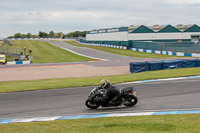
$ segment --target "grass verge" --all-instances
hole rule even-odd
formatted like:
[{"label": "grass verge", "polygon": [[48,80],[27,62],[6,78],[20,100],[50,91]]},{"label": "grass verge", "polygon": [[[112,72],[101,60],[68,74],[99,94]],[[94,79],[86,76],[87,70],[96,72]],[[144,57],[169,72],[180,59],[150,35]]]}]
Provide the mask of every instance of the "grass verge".
[{"label": "grass verge", "polygon": [[100,80],[104,78],[108,79],[111,83],[115,84],[117,83],[134,81],[143,80],[155,79],[166,78],[178,77],[185,76],[189,76],[200,75],[200,67],[196,67],[197,68],[172,69],[170,70],[152,71],[144,72],[131,74],[119,75],[107,76],[89,77],[73,78],[53,79],[37,80],[17,81],[8,81],[0,82],[0,93],[14,92],[21,91],[41,90],[48,89],[63,88],[74,87],[89,86],[98,85]]},{"label": "grass verge", "polygon": [[13,61],[13,57],[11,56],[6,56],[7,61]]},{"label": "grass verge", "polygon": [[[94,49],[103,51],[115,54],[127,56],[134,57],[149,58],[157,58],[161,59],[168,58],[178,58],[176,57],[178,56],[173,56],[158,54],[154,54],[150,53],[140,52],[129,50],[125,50],[114,48],[103,47],[95,46],[83,45],[76,42],[72,40],[66,40],[68,41],[63,41],[65,42],[72,45],[80,47],[85,47],[92,48]],[[179,58],[184,58],[186,57],[177,57]]]},{"label": "grass verge", "polygon": [[26,47],[26,54],[30,54],[27,52],[30,50],[32,50],[32,55],[31,53],[33,63],[48,63],[65,62],[79,62],[93,60],[95,59],[92,59],[84,57],[77,55],[65,50],[59,48],[52,45],[47,42],[44,42],[36,40],[13,40],[10,42],[14,45],[12,47],[19,47],[23,48]]},{"label": "grass verge", "polygon": [[186,114],[182,115],[173,115],[151,116],[145,116],[123,117],[101,118],[86,119],[68,120],[62,120],[43,122],[20,123],[14,123],[2,125],[0,125],[0,131],[7,133],[103,133],[107,132],[112,133],[122,133],[120,132],[127,133],[184,133],[198,133],[200,130],[200,114]]}]

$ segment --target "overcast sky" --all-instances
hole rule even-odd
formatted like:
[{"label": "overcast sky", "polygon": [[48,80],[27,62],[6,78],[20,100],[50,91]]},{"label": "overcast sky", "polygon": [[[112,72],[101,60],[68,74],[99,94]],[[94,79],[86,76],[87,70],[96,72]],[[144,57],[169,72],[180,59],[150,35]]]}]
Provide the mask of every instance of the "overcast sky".
[{"label": "overcast sky", "polygon": [[143,24],[148,26],[158,24],[170,24],[174,25],[179,24],[200,24],[200,0],[0,0],[0,37],[5,37],[13,35],[18,32],[23,33],[27,33],[38,34],[39,31],[43,31],[48,32],[52,30],[56,32],[60,32],[67,33],[72,31],[81,30],[79,31],[105,28],[134,25],[139,25]]}]

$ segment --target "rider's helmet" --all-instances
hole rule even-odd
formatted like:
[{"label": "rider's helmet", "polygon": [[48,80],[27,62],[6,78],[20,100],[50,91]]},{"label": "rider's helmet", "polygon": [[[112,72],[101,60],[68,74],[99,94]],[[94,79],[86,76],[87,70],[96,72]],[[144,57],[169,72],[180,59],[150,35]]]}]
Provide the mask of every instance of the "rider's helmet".
[{"label": "rider's helmet", "polygon": [[109,80],[103,79],[100,81],[100,84],[101,88],[105,88],[111,84],[107,81]]}]

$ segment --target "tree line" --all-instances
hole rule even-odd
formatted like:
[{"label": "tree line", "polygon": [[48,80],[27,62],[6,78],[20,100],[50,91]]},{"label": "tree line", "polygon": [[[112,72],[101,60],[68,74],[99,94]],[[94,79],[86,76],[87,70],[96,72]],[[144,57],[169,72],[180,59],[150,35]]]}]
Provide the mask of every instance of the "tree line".
[{"label": "tree line", "polygon": [[40,31],[39,31],[38,35],[33,34],[29,33],[25,34],[19,33],[15,33],[14,36],[10,36],[7,38],[58,38],[63,37],[61,38],[72,37],[84,37],[86,36],[86,32],[88,31],[80,31],[70,32],[66,34],[64,34],[61,32],[56,33],[53,31],[51,31],[48,33]]}]

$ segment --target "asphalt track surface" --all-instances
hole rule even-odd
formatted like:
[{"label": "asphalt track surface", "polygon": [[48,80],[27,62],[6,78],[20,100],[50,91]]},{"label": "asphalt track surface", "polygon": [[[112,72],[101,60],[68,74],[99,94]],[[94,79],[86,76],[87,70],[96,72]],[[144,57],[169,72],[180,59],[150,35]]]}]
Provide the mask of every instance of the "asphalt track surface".
[{"label": "asphalt track surface", "polygon": [[[160,60],[162,59],[143,58],[135,57],[131,57],[127,56],[119,55],[114,54],[102,51],[93,49],[92,48],[80,47],[74,46],[61,41],[47,41],[50,43],[55,46],[69,49],[75,52],[83,55],[90,56],[96,58],[108,60],[108,61],[87,62],[74,62],[56,63],[37,63],[31,64],[13,65],[0,65],[0,69],[3,68],[13,68],[30,67],[47,66],[61,65],[76,64],[82,64],[96,66],[108,67],[109,66],[128,66],[130,62],[134,62],[151,61]],[[168,59],[164,59],[166,60],[170,60],[170,58]],[[178,56],[177,58],[179,58]]]},{"label": "asphalt track surface", "polygon": [[199,78],[195,79],[189,79],[170,81],[165,81],[145,83],[133,84],[116,84],[115,86],[119,87],[123,87],[134,86],[137,90],[137,95],[139,100],[137,105],[133,107],[125,107],[101,108],[93,110],[87,108],[84,104],[88,94],[93,87],[93,86],[89,87],[67,88],[35,91],[19,92],[0,94],[0,119],[15,118],[45,117],[52,116],[72,115],[89,114],[108,113],[131,112],[131,113],[136,112],[160,111],[173,110],[185,110],[200,109],[200,91],[199,87],[200,85]]},{"label": "asphalt track surface", "polygon": [[[139,101],[137,105],[133,107],[101,108],[94,110],[88,109],[84,104],[88,94],[93,87],[66,88],[49,90],[31,91],[24,92],[4,93],[0,93],[0,119],[9,118],[19,118],[49,116],[75,115],[86,114],[107,113],[130,112],[140,112],[170,110],[181,110],[200,109],[200,96],[199,98],[200,92],[199,88],[200,84],[199,79],[178,80],[174,81],[167,81],[147,83],[135,84],[117,84],[116,87],[123,87],[134,86],[137,90],[137,94]],[[82,64],[98,66],[127,66],[132,59],[135,61],[144,61],[144,58],[134,58],[125,56],[117,55],[112,54],[87,48],[84,48],[78,52],[78,48],[67,44],[62,42],[54,42],[53,41],[54,45],[61,46],[82,54],[86,54],[89,56],[95,56],[95,58],[100,58],[107,59],[110,61],[90,62],[82,62]],[[37,64],[5,66],[0,66],[0,68],[8,68],[27,67],[31,67],[59,65],[74,64],[78,64],[81,62],[76,62],[74,63],[51,63]],[[154,60],[152,59],[146,59],[149,60]]]},{"label": "asphalt track surface", "polygon": [[136,61],[144,61],[144,58],[129,57],[127,56],[118,55],[102,51],[93,49],[92,48],[80,47],[74,46],[61,41],[47,41],[50,43],[55,46],[69,49],[75,52],[85,55],[96,58],[109,60],[112,61],[117,60],[115,59],[120,60],[125,60],[123,59],[129,60],[134,59]]},{"label": "asphalt track surface", "polygon": [[138,62],[147,61],[158,60],[160,59],[145,58],[147,59],[135,57],[131,57],[119,55],[114,54],[97,50],[91,48],[81,47],[74,46],[60,41],[47,41],[50,43],[55,46],[59,47],[66,48],[80,54],[96,58],[108,60],[106,61],[88,62],[73,62],[55,63],[37,63],[31,64],[13,65],[0,65],[0,69],[5,68],[14,68],[31,67],[48,66],[62,65],[75,64],[82,64],[87,65],[107,67],[118,66],[128,66],[129,64],[129,62]]},{"label": "asphalt track surface", "polygon": [[[98,60],[98,61],[94,59],[95,60],[84,62],[76,62],[54,63],[39,63],[16,65],[0,65],[0,72],[1,74],[0,81],[24,80],[33,80],[44,79],[61,78],[82,77],[102,76],[115,75],[125,74],[129,74],[129,62],[138,61],[155,60],[153,59],[148,59],[131,57],[113,54],[93,49],[90,48],[80,47],[73,46],[63,42],[55,41],[50,41],[50,43],[58,47],[61,47],[68,50],[73,51],[77,54],[88,56],[96,58],[103,58],[107,60],[107,61]],[[27,75],[31,75],[29,76],[27,78]]]}]

